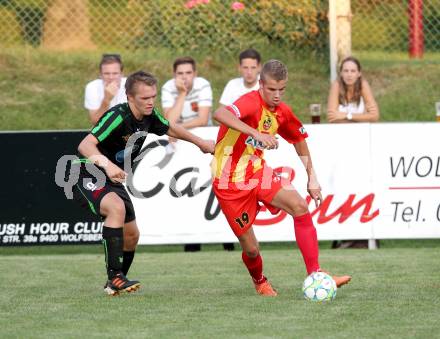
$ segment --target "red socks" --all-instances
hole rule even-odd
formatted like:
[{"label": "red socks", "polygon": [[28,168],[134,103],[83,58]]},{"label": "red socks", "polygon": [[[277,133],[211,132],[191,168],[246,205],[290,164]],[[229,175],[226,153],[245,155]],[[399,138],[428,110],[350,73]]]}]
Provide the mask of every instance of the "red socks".
[{"label": "red socks", "polygon": [[296,241],[299,248],[302,254],[306,268],[308,274],[309,274],[320,269],[318,257],[319,257],[319,250],[317,237],[317,233],[312,220],[310,213],[305,214],[300,216],[294,217],[294,226]]},{"label": "red socks", "polygon": [[[319,250],[317,238],[317,233],[312,220],[310,213],[305,214],[300,216],[294,217],[294,225],[296,240],[298,246],[302,254],[306,268],[308,274],[320,270],[319,261]],[[266,280],[263,274],[263,263],[261,255],[259,254],[254,258],[249,257],[243,250],[242,255],[242,259],[250,274],[255,284],[260,284]]]},{"label": "red socks", "polygon": [[248,270],[254,282],[254,283],[259,284],[263,283],[265,280],[265,278],[262,272],[263,272],[263,263],[261,255],[259,254],[254,258],[249,257],[243,250],[242,255],[242,259]]}]

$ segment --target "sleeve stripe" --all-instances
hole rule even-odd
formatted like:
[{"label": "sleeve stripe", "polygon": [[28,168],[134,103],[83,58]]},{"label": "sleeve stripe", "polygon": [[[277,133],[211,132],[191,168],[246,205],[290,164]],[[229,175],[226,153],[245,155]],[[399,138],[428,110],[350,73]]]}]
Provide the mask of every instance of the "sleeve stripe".
[{"label": "sleeve stripe", "polygon": [[229,106],[234,111],[236,116],[239,118],[241,117],[241,115],[240,111],[236,105],[233,104]]},{"label": "sleeve stripe", "polygon": [[169,121],[163,117],[163,115],[155,108],[154,107],[153,111],[156,117],[165,125],[169,126]]},{"label": "sleeve stripe", "polygon": [[105,123],[114,113],[114,111],[111,111],[107,113],[97,126],[94,127],[91,132],[93,134],[97,133],[102,127]]},{"label": "sleeve stripe", "polygon": [[103,133],[98,136],[98,140],[101,142],[102,141],[118,126],[119,126],[123,119],[121,115],[118,115],[118,116]]}]

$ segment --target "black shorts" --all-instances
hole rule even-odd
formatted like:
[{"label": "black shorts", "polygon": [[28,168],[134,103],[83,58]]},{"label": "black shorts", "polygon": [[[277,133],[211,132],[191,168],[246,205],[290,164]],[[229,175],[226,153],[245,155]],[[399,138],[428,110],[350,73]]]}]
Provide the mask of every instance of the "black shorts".
[{"label": "black shorts", "polygon": [[[88,172],[84,164],[77,164],[72,166],[71,173],[79,171],[77,184],[73,185],[73,198],[81,204],[85,208],[92,211],[96,215],[102,216],[100,218],[106,218],[100,212],[100,204],[105,195],[112,192],[116,193],[124,202],[126,212],[125,217],[125,223],[131,222],[136,218],[133,204],[125,188],[122,184],[111,182],[98,167],[94,166],[95,170],[101,171],[106,178],[102,187],[97,185],[98,180],[96,176]],[[89,166],[93,166],[90,163]]]}]

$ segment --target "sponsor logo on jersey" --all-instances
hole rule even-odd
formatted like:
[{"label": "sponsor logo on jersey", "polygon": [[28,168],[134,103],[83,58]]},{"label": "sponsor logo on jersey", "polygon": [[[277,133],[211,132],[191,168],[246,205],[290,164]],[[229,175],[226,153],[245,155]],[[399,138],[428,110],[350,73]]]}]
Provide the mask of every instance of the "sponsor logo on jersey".
[{"label": "sponsor logo on jersey", "polygon": [[258,141],[252,137],[251,136],[247,136],[249,137],[245,140],[245,144],[248,145],[252,146],[254,148],[261,149],[259,150],[264,150],[265,148],[262,142]]},{"label": "sponsor logo on jersey", "polygon": [[88,190],[92,191],[92,192],[98,189],[97,185],[92,182],[93,181],[87,181],[89,182],[85,183],[83,187]]},{"label": "sponsor logo on jersey", "polygon": [[304,127],[302,125],[299,129],[299,131],[302,135],[307,133],[306,132],[306,131]]}]

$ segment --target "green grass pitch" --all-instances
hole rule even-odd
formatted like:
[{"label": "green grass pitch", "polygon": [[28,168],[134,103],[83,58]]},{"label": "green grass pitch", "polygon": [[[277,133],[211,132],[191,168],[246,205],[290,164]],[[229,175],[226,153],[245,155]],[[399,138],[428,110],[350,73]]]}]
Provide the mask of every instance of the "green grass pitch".
[{"label": "green grass pitch", "polygon": [[439,336],[440,272],[438,241],[434,246],[422,248],[383,248],[373,251],[355,249],[341,250],[321,249],[321,267],[337,274],[353,274],[353,280],[349,285],[339,289],[335,301],[325,304],[315,304],[302,298],[301,286],[305,277],[304,266],[298,250],[289,245],[262,247],[265,272],[279,293],[277,298],[266,298],[256,295],[249,277],[242,263],[240,251],[227,252],[208,248],[196,253],[185,253],[180,250],[138,251],[129,276],[133,279],[138,279],[143,283],[140,291],[115,297],[108,297],[102,293],[105,280],[103,257],[99,246],[78,246],[75,250],[56,253],[37,247],[30,249],[0,249],[1,290],[0,297],[0,338],[93,338],[97,337],[120,338],[299,338],[359,338],[363,337],[392,338],[431,338]]}]

